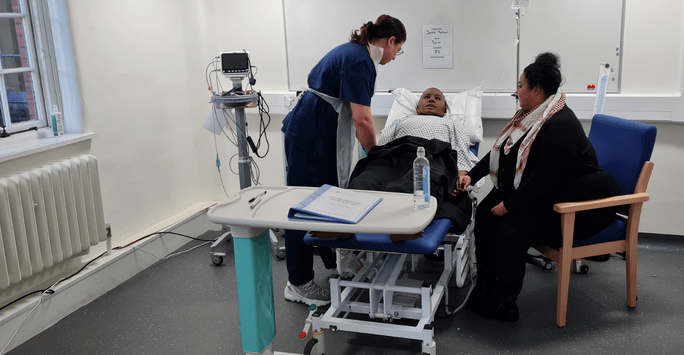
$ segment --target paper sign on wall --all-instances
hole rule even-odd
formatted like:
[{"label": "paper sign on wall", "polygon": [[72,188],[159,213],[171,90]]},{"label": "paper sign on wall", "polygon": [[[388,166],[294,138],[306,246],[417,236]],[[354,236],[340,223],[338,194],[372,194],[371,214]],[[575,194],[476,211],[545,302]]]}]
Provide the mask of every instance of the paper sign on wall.
[{"label": "paper sign on wall", "polygon": [[423,25],[423,68],[453,68],[452,44],[453,38],[452,25]]}]

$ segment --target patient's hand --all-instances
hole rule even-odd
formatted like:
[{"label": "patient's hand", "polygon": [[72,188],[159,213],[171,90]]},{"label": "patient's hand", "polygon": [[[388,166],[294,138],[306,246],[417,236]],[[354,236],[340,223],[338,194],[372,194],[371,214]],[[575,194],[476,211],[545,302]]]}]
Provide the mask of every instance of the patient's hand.
[{"label": "patient's hand", "polygon": [[466,192],[469,185],[470,185],[471,181],[471,177],[467,175],[461,175],[459,172],[459,176],[456,187],[452,194],[454,196],[458,196]]}]

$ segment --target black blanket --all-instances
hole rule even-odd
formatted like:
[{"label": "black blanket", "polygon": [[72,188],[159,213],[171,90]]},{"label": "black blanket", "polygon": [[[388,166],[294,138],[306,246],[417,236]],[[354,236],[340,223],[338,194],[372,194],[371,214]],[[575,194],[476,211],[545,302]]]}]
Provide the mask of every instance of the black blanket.
[{"label": "black blanket", "polygon": [[349,189],[373,190],[395,192],[413,193],[413,163],[419,146],[423,146],[430,164],[430,193],[438,200],[438,208],[434,219],[447,218],[453,222],[452,232],[462,233],[468,224],[472,213],[472,204],[470,198],[466,194],[456,197],[452,196],[458,177],[457,152],[451,148],[450,144],[436,139],[428,140],[416,137],[407,136],[392,141],[385,145],[379,145],[372,148],[368,155],[357,163],[351,175]]}]

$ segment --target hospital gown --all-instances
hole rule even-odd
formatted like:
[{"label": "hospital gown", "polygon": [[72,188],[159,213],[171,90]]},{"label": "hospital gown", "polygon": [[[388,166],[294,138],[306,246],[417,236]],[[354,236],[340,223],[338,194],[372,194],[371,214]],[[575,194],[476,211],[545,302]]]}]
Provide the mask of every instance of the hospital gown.
[{"label": "hospital gown", "polygon": [[383,129],[378,144],[383,145],[393,140],[407,136],[412,136],[427,139],[437,139],[441,141],[449,143],[454,150],[458,152],[458,164],[459,170],[468,171],[477,164],[478,158],[469,149],[470,138],[467,132],[463,127],[461,122],[437,116],[427,115],[412,115],[397,120]]}]

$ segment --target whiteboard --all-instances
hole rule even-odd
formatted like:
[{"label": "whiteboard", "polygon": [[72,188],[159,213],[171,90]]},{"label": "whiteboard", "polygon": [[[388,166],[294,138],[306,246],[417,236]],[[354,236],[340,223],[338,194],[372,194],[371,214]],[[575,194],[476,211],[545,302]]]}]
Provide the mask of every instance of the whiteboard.
[{"label": "whiteboard", "polygon": [[[376,93],[403,87],[419,93],[429,87],[437,87],[446,92],[458,92],[482,85],[485,92],[514,92],[517,84],[516,65],[518,61],[516,10],[511,9],[511,0],[437,0],[426,2],[411,0],[283,0],[289,91],[306,90],[308,74],[315,64],[331,49],[349,40],[352,30],[360,28],[363,23],[375,20],[381,14],[388,14],[401,20],[407,29],[407,40],[403,46],[404,54],[379,69],[376,81]],[[608,64],[613,68],[607,92],[619,92],[624,0],[530,0],[528,8],[524,9],[520,18],[519,73],[541,52],[550,51],[559,54],[565,81],[561,88],[566,92],[595,93],[586,86],[597,84],[600,65]],[[423,29],[425,25],[453,25],[452,51],[453,68],[423,68]]]}]

